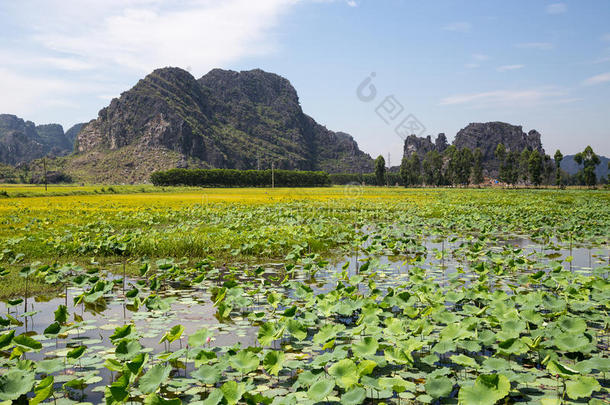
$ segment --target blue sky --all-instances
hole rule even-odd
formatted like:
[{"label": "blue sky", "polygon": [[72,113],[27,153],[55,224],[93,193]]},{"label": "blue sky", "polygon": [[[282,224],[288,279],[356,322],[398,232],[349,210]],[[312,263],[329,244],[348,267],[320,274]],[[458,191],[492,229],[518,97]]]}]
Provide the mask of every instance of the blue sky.
[{"label": "blue sky", "polygon": [[[177,66],[189,69],[196,78],[215,67],[238,70],[259,68],[286,76],[297,89],[304,111],[329,129],[351,133],[362,149],[374,156],[391,154],[392,163],[397,165],[402,153],[402,139],[393,131],[399,122],[411,114],[433,138],[442,131],[450,138],[470,122],[503,121],[540,131],[547,154],[559,148],[566,154],[576,153],[589,144],[599,153],[610,156],[610,1],[506,1],[296,0],[108,0],[102,1],[62,0],[0,2],[0,112],[16,114],[39,123],[58,122],[67,127],[75,123],[95,118],[99,109],[158,66]],[[375,111],[390,96],[403,107],[393,120],[383,120]],[[366,103],[356,95],[356,88],[372,73],[377,96]]]}]

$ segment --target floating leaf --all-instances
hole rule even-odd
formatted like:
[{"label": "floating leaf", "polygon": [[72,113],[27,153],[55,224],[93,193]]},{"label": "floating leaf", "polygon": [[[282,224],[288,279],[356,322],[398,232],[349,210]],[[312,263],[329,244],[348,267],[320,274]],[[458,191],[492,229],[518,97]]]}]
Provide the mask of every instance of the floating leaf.
[{"label": "floating leaf", "polygon": [[263,367],[269,374],[277,376],[282,368],[284,363],[285,355],[283,351],[269,351],[265,356],[263,360]]},{"label": "floating leaf", "polygon": [[42,380],[36,385],[35,390],[35,397],[29,400],[29,405],[36,405],[45,400],[49,398],[53,392],[53,388],[54,376],[48,376]]},{"label": "floating leaf", "polygon": [[567,381],[566,384],[566,393],[571,399],[588,398],[590,397],[592,393],[601,389],[601,385],[599,383],[595,378],[587,376],[580,376],[575,379]]},{"label": "floating leaf", "polygon": [[366,397],[366,392],[364,388],[360,387],[353,387],[342,395],[340,401],[342,405],[358,405],[363,403]]},{"label": "floating leaf", "polygon": [[440,377],[431,378],[426,381],[425,385],[426,393],[435,399],[445,397],[451,393],[453,389],[453,382],[449,378],[442,376],[438,376]]},{"label": "floating leaf", "polygon": [[167,380],[171,372],[172,368],[170,365],[158,364],[149,369],[139,380],[139,386],[141,391],[146,394],[154,393],[158,389],[161,384]]},{"label": "floating leaf", "polygon": [[322,401],[330,394],[333,389],[335,385],[335,381],[328,379],[320,379],[311,386],[307,392],[307,396],[311,399],[315,401]]},{"label": "floating leaf", "polygon": [[352,360],[348,359],[343,359],[329,368],[328,371],[329,374],[334,377],[336,382],[341,388],[348,389],[358,383],[359,377],[358,369],[356,365]]},{"label": "floating leaf", "polygon": [[246,391],[244,384],[233,381],[228,381],[221,386],[220,389],[222,392],[225,399],[229,405],[233,405],[237,403],[241,398]]},{"label": "floating leaf", "polygon": [[232,367],[237,370],[243,374],[247,374],[257,369],[260,363],[258,356],[251,352],[246,350],[242,350],[235,355],[230,358],[229,362]]},{"label": "floating leaf", "polygon": [[35,381],[35,376],[33,372],[19,369],[11,369],[0,376],[0,400],[7,401],[14,400],[27,393],[32,389]]}]

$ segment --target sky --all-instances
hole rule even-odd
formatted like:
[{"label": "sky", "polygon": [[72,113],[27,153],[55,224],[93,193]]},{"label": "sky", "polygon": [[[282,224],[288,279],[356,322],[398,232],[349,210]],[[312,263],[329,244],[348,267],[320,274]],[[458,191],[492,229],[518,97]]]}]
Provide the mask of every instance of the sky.
[{"label": "sky", "polygon": [[347,132],[355,138],[361,149],[375,157],[381,153],[393,165],[400,163],[404,133],[433,136],[443,131],[451,142],[457,132],[471,122],[501,121],[540,131],[546,152],[552,155],[558,147],[565,154],[574,154],[590,144],[598,154],[610,155],[610,1],[476,0],[466,1],[444,0],[419,1],[391,0],[22,0],[0,2],[0,113],[11,113],[38,124],[56,122],[68,129],[73,124],[94,119],[100,109],[157,67],[176,66],[189,70],[197,79],[213,68],[244,70],[258,68],[287,77],[297,90],[304,112],[331,130]]}]

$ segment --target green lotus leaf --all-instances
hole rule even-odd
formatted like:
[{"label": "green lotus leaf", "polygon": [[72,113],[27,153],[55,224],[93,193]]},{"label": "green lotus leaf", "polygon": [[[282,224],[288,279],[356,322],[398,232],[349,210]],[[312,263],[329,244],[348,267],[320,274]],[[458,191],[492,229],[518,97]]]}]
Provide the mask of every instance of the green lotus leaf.
[{"label": "green lotus leaf", "polygon": [[104,367],[111,371],[115,372],[119,372],[123,370],[123,363],[119,361],[112,358],[107,358],[104,363]]},{"label": "green lotus leaf", "polygon": [[426,393],[435,399],[445,397],[451,393],[453,389],[453,382],[448,378],[443,376],[439,376],[439,377],[428,379],[425,384]]},{"label": "green lotus leaf", "polygon": [[0,400],[7,401],[15,400],[21,396],[28,393],[32,388],[35,382],[35,374],[31,371],[14,368],[7,371],[2,375],[0,377]]},{"label": "green lotus leaf", "polygon": [[205,400],[201,402],[201,405],[216,405],[220,403],[223,400],[224,396],[223,392],[221,389],[217,388],[210,392],[208,396]]},{"label": "green lotus leaf", "polygon": [[552,374],[557,374],[565,378],[565,377],[579,374],[577,371],[567,366],[553,360],[550,360],[547,364],[546,369],[547,367],[548,372]]},{"label": "green lotus leaf", "polygon": [[361,387],[354,387],[345,392],[341,397],[340,402],[343,405],[358,405],[363,403],[366,397],[366,390]]},{"label": "green lotus leaf", "polygon": [[169,399],[165,399],[161,397],[156,394],[149,394],[144,400],[144,404],[147,405],[181,405],[182,401],[178,398]]},{"label": "green lotus leaf", "polygon": [[508,395],[510,388],[510,383],[507,377],[497,374],[491,374],[489,375],[479,375],[473,386],[464,386],[459,390],[458,398],[460,403],[476,405],[493,405],[498,401]]},{"label": "green lotus leaf", "polygon": [[166,332],[163,336],[159,342],[159,344],[160,344],[166,341],[169,343],[171,343],[180,338],[182,334],[184,331],[184,326],[182,325],[176,325],[169,330],[171,331]]},{"label": "green lotus leaf", "polygon": [[148,394],[156,392],[160,385],[166,381],[169,377],[172,369],[171,365],[157,364],[150,368],[139,380],[139,388],[143,393]]},{"label": "green lotus leaf", "polygon": [[15,334],[15,330],[12,330],[8,332],[1,335],[0,336],[0,349],[3,349],[11,344]]},{"label": "green lotus leaf", "polygon": [[68,352],[66,355],[67,359],[75,360],[81,357],[84,353],[87,348],[86,346],[82,345],[77,347],[76,347]]},{"label": "green lotus leaf", "polygon": [[188,345],[193,348],[197,347],[201,347],[208,343],[213,335],[207,328],[202,328],[193,334],[188,337]]},{"label": "green lotus leaf", "polygon": [[360,376],[356,364],[352,360],[348,359],[343,359],[333,365],[328,369],[328,373],[335,378],[336,384],[342,388],[347,389],[357,384]]},{"label": "green lotus leaf", "polygon": [[390,389],[395,392],[400,393],[405,391],[414,392],[416,389],[416,385],[409,381],[407,381],[400,377],[380,377],[378,381],[379,386],[384,389]]},{"label": "green lotus leaf", "polygon": [[413,364],[413,359],[411,354],[399,348],[395,347],[391,347],[384,350],[384,356],[387,361],[392,364],[396,364],[400,365],[407,364]]},{"label": "green lotus leaf", "polygon": [[134,340],[124,339],[117,344],[115,351],[115,356],[120,360],[130,360],[134,358],[138,354],[139,354],[142,349],[142,347],[139,342]]},{"label": "green lotus leaf", "polygon": [[134,298],[139,294],[139,290],[136,288],[134,288],[126,292],[125,296],[128,298]]},{"label": "green lotus leaf", "polygon": [[221,386],[220,389],[222,391],[224,398],[229,405],[233,405],[237,403],[242,397],[246,390],[245,384],[241,383],[238,383],[234,381],[228,381]]},{"label": "green lotus leaf", "polygon": [[35,392],[35,397],[30,399],[29,404],[32,405],[36,405],[45,400],[49,398],[53,392],[53,388],[54,376],[48,376],[41,380],[36,386],[34,390]]},{"label": "green lotus leaf", "polygon": [[116,340],[125,338],[130,335],[133,331],[133,326],[132,324],[128,324],[121,327],[117,327],[114,332],[110,337],[111,340]]},{"label": "green lotus leaf", "polygon": [[127,367],[133,375],[139,375],[141,371],[148,359],[148,355],[149,354],[140,352],[130,361],[126,364]]},{"label": "green lotus leaf", "polygon": [[377,339],[370,337],[366,337],[359,341],[352,344],[352,350],[355,355],[361,357],[366,357],[374,355],[377,351],[379,346]]},{"label": "green lotus leaf", "polygon": [[17,344],[21,349],[27,351],[32,350],[37,351],[42,349],[42,344],[34,339],[24,334],[13,337],[13,343]]},{"label": "green lotus leaf", "polygon": [[269,351],[265,356],[263,360],[263,367],[269,374],[277,376],[281,370],[283,366],[285,355],[283,351]]},{"label": "green lotus leaf", "polygon": [[292,306],[286,309],[285,310],[282,315],[283,316],[289,318],[290,318],[294,317],[297,311],[297,306],[295,305]]},{"label": "green lotus leaf", "polygon": [[498,344],[499,353],[505,355],[518,355],[526,353],[528,350],[527,344],[524,344],[522,340],[518,338],[510,338],[510,339],[503,341]]},{"label": "green lotus leaf", "polygon": [[585,320],[581,318],[563,316],[558,319],[557,323],[564,332],[574,334],[580,335],[584,333],[587,329],[587,325]]},{"label": "green lotus leaf", "polygon": [[195,378],[204,384],[213,385],[220,381],[222,375],[221,371],[218,366],[214,365],[215,366],[207,365],[203,365],[191,374],[192,377]]},{"label": "green lotus leaf", "polygon": [[242,350],[233,356],[229,359],[229,363],[232,367],[238,371],[243,374],[247,374],[257,369],[260,364],[260,360],[258,356],[251,352],[246,350]]},{"label": "green lotus leaf", "polygon": [[44,336],[49,337],[56,337],[61,331],[61,326],[59,322],[54,322],[48,326],[43,332]]},{"label": "green lotus leaf", "polygon": [[64,365],[62,359],[50,359],[48,360],[41,360],[36,363],[36,370],[38,373],[51,374],[64,369]]},{"label": "green lotus leaf", "polygon": [[344,325],[340,324],[327,324],[320,328],[319,330],[313,337],[313,342],[317,344],[322,345],[327,342],[336,338],[339,333],[346,329]]},{"label": "green lotus leaf", "polygon": [[68,311],[66,306],[64,305],[59,305],[59,307],[55,310],[54,315],[55,322],[57,322],[62,325],[66,323],[68,318]]},{"label": "green lotus leaf", "polygon": [[568,352],[586,352],[591,351],[592,347],[591,343],[584,334],[576,334],[567,332],[561,334],[557,336],[552,340],[555,346],[560,350]]},{"label": "green lotus leaf", "polygon": [[601,385],[599,383],[595,378],[587,376],[580,376],[575,379],[566,382],[566,393],[571,399],[588,398],[590,397],[592,393],[601,389]]},{"label": "green lotus leaf", "polygon": [[335,386],[335,381],[328,379],[323,378],[318,380],[311,386],[307,392],[307,397],[314,401],[323,401],[332,391]]},{"label": "green lotus leaf", "polygon": [[464,367],[470,367],[475,369],[479,367],[478,363],[471,357],[461,354],[459,355],[454,355],[450,356],[450,360],[454,363]]},{"label": "green lotus leaf", "polygon": [[308,334],[307,327],[300,322],[294,319],[288,319],[286,324],[288,332],[298,340],[301,341],[307,338]]},{"label": "green lotus leaf", "polygon": [[275,340],[279,338],[278,334],[284,329],[278,327],[275,323],[267,322],[262,324],[259,328],[258,333],[258,340],[261,346],[268,346]]}]

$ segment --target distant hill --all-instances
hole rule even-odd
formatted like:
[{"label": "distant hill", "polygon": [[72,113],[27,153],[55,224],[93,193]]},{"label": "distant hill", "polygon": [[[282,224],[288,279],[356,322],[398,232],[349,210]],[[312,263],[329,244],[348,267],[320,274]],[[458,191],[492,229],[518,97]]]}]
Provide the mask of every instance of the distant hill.
[{"label": "distant hill", "polygon": [[66,159],[64,169],[80,178],[90,173],[88,181],[137,182],[147,181],[152,171],[174,167],[208,167],[246,169],[268,168],[273,164],[280,169],[323,170],[331,172],[369,172],[373,170],[372,158],[360,150],[351,135],[328,130],[302,111],[296,91],[288,80],[278,75],[257,70],[239,72],[215,69],[197,80],[186,71],[178,68],[162,68],[154,71],[99,112],[98,118],[84,125],[78,133],[75,143],[76,154]]},{"label": "distant hill", "polygon": [[[501,122],[489,122],[485,123],[471,123],[457,133],[452,144],[459,149],[464,148],[469,148],[473,151],[477,148],[481,148],[483,156],[483,165],[487,173],[493,176],[497,175],[499,164],[494,154],[496,148],[499,143],[504,144],[507,150],[520,152],[525,148],[544,152],[541,141],[541,135],[536,130],[532,130],[527,133],[523,131],[522,127]],[[412,152],[418,153],[421,159],[428,151],[435,150],[441,153],[448,147],[446,135],[441,132],[433,143],[430,135],[424,138],[413,135],[406,137],[404,145],[404,156],[410,156]]]},{"label": "distant hill", "polygon": [[4,114],[0,114],[0,163],[12,165],[31,161],[44,156],[62,156],[72,152],[72,142],[65,135],[62,126],[58,124],[37,125],[30,121],[26,121],[14,115]]}]

